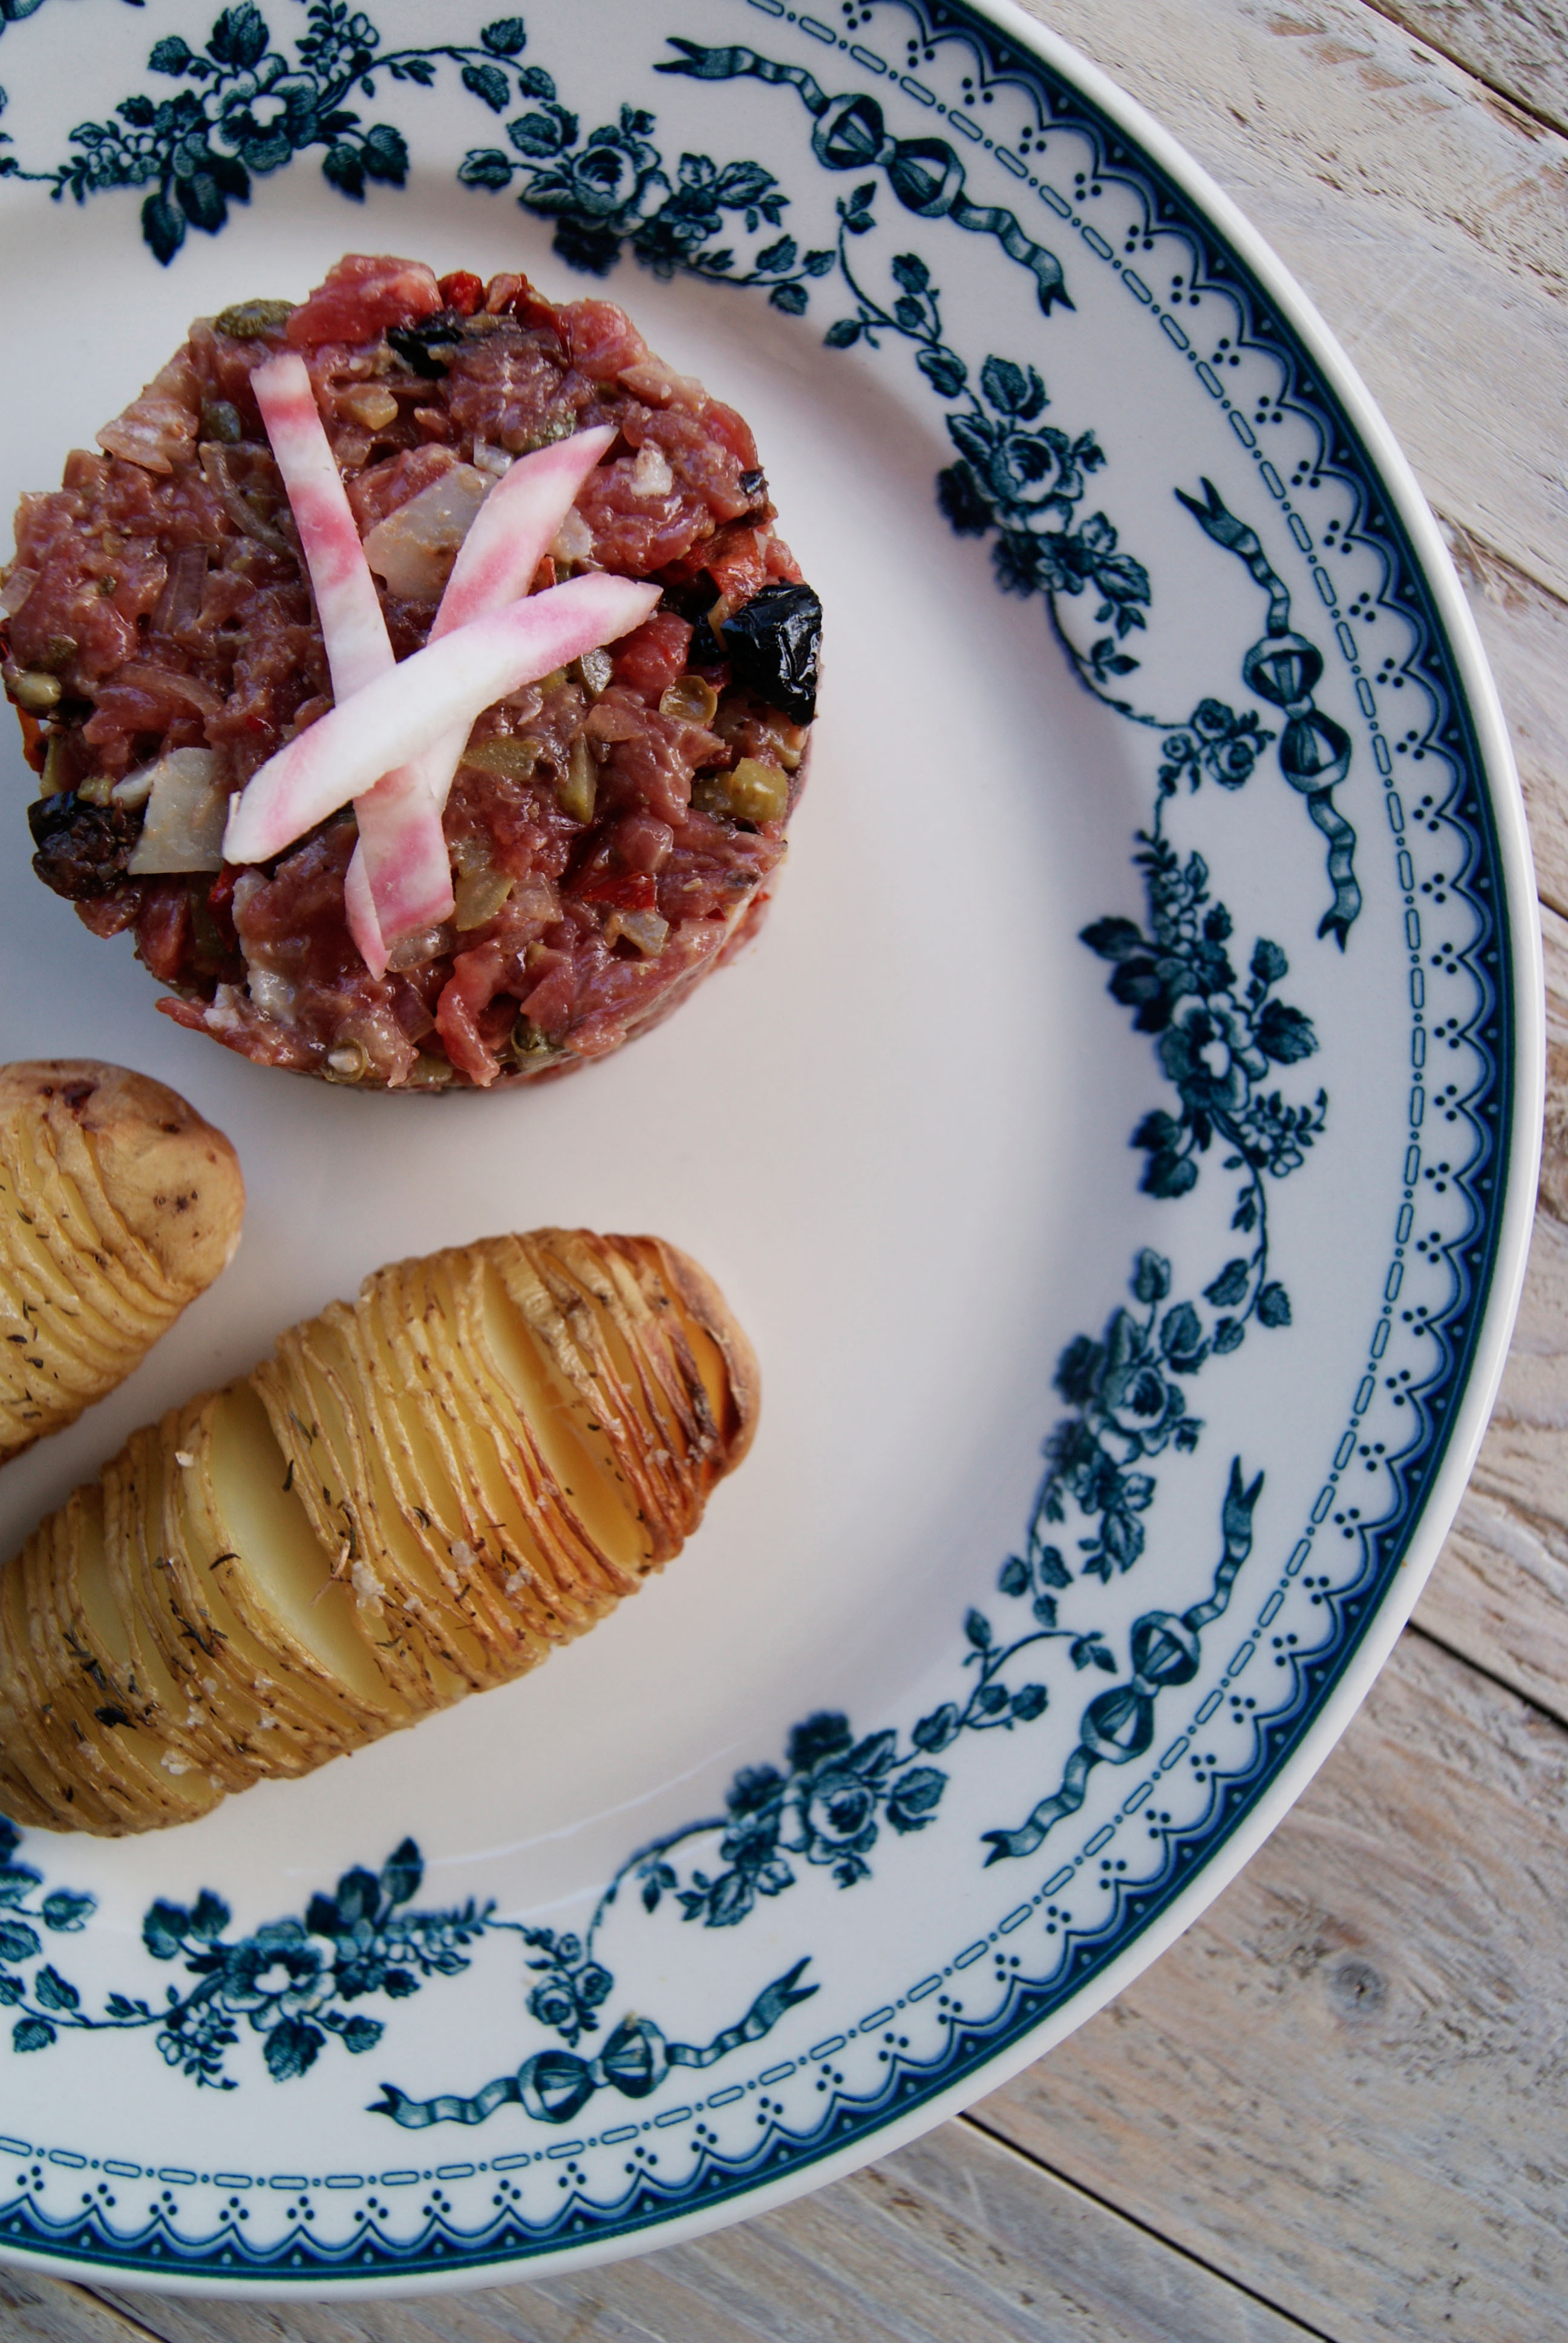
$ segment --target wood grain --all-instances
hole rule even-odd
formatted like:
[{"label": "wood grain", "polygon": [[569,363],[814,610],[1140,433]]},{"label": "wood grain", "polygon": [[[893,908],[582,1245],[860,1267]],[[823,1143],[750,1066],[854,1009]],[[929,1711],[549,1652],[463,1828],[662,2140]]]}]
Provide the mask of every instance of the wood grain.
[{"label": "wood grain", "polygon": [[1568,2009],[1560,1961],[1561,1916],[1568,1885],[1568,1733],[1420,1637],[1407,1634],[1344,1740],[1292,1815],[1222,1898],[1167,1956],[1050,2058],[980,2104],[979,2120],[1341,2343],[1453,2335],[1476,2343],[1536,2343],[1562,2333],[1568,2283],[1563,2142],[1568,2108]]},{"label": "wood grain", "polygon": [[[298,2308],[123,2298],[124,2308],[165,2343],[274,2343],[284,2333],[323,2343],[1172,2343],[1187,2336],[1211,2343],[1308,2343],[1306,2331],[969,2124],[954,2125],[836,2187],[751,2224],[608,2268],[452,2298]],[[83,2333],[80,2343],[131,2343],[127,2337]]]},{"label": "wood grain", "polygon": [[81,2287],[0,2268],[0,2332],[8,2343],[146,2343],[151,2329]]},{"label": "wood grain", "polygon": [[1548,1112],[1536,1227],[1521,1313],[1496,1408],[1453,1531],[1414,1615],[1422,1628],[1568,1725],[1568,922],[1549,909],[1543,914],[1548,979]]},{"label": "wood grain", "polygon": [[1540,898],[1560,914],[1568,914],[1568,605],[1525,577],[1502,557],[1458,527],[1449,526],[1447,537],[1502,699],[1526,801]]},{"label": "wood grain", "polygon": [[1555,128],[1568,133],[1568,29],[1555,0],[1371,0],[1379,12],[1405,26],[1518,106]]},{"label": "wood grain", "polygon": [[1311,294],[1381,403],[1435,508],[1537,583],[1568,598],[1568,141],[1483,92],[1462,70],[1356,0],[1028,0],[1033,13],[1107,69],[1165,124],[1231,194]]}]

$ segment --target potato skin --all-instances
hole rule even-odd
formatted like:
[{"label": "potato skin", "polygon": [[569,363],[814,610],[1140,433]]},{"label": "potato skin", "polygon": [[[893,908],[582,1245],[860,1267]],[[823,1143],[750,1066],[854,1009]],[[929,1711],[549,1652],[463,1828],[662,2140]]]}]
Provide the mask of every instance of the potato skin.
[{"label": "potato skin", "polygon": [[145,1075],[101,1061],[20,1061],[0,1067],[0,1463],[69,1422],[131,1372],[148,1348],[231,1260],[239,1240],[245,1201],[244,1182],[232,1144],[170,1088]]},{"label": "potato skin", "polygon": [[286,1331],[252,1374],[144,1430],[0,1569],[0,1808],[23,1824],[116,1836],[192,1820],[230,1792],[315,1769],[467,1696],[513,1681],[594,1625],[682,1549],[715,1486],[746,1454],[756,1427],[760,1389],[754,1353],[713,1282],[688,1256],[656,1238],[547,1229],[489,1238],[375,1272],[357,1294]]}]

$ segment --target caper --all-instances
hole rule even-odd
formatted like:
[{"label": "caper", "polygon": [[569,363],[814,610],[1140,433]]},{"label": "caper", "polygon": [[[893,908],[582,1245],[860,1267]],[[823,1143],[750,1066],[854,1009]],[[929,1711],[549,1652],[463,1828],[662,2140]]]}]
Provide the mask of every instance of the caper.
[{"label": "caper", "polygon": [[758,823],[783,819],[788,808],[788,780],[779,768],[754,759],[742,758],[731,772],[700,776],[693,790],[692,804],[697,810],[711,815]]},{"label": "caper", "polygon": [[46,713],[57,705],[62,696],[62,689],[56,676],[34,669],[18,669],[7,660],[0,669],[5,690],[15,704],[27,713],[37,715]]},{"label": "caper", "polygon": [[262,337],[280,330],[286,325],[296,305],[282,300],[256,298],[241,302],[226,308],[213,320],[217,329],[230,337],[245,340]]},{"label": "caper", "polygon": [[509,1045],[512,1055],[519,1057],[546,1058],[555,1054],[555,1048],[548,1037],[537,1028],[526,1014],[520,1013],[514,1026]]},{"label": "caper", "polygon": [[658,703],[660,715],[705,727],[710,722],[718,709],[718,694],[713,686],[698,675],[684,674],[663,691]]},{"label": "caper", "polygon": [[226,400],[215,400],[203,403],[200,422],[200,436],[203,440],[236,445],[244,440],[244,429],[239,413],[233,404]]},{"label": "caper", "polygon": [[578,427],[575,412],[565,412],[537,427],[514,426],[500,434],[502,445],[514,455],[528,453],[574,435]]},{"label": "caper", "polygon": [[725,780],[726,790],[735,813],[740,818],[758,823],[782,819],[787,809],[789,792],[787,779],[779,769],[751,758],[742,758]]},{"label": "caper", "polygon": [[368,1053],[358,1041],[334,1047],[327,1055],[325,1070],[326,1080],[352,1084],[362,1081],[369,1069]]}]

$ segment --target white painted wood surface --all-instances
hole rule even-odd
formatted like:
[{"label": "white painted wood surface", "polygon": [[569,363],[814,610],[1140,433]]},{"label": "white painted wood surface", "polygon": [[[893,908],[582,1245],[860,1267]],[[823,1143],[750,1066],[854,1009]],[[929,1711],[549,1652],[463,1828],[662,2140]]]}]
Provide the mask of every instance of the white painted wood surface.
[{"label": "white painted wood surface", "polygon": [[1526,784],[1545,913],[1553,1025],[1547,1151],[1527,1296],[1498,1410],[1456,1527],[1411,1630],[1352,1731],[1284,1826],[1199,1926],[1109,2011],[967,2118],[811,2199],[709,2240],[583,2276],[407,2305],[256,2306],[119,2296],[0,2272],[4,2343],[1285,2343],[1306,2338],[1544,2343],[1568,2337],[1568,1980],[1560,1954],[1568,1894],[1568,8],[1559,0],[1057,0],[1035,11],[1145,102],[1223,183],[1305,284],[1383,405],[1446,528],[1497,675]]}]

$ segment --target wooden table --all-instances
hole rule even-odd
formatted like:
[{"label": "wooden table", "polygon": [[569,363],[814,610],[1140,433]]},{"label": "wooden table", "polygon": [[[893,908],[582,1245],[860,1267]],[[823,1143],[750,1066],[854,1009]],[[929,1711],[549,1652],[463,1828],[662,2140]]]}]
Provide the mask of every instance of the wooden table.
[{"label": "wooden table", "polygon": [[1529,1283],[1501,1400],[1455,1529],[1411,1626],[1345,1741],[1265,1850],[1172,1952],[1051,2056],[920,2143],[777,2214],[606,2270],[414,2303],[254,2306],[169,2300],[0,2273],[0,2336],[27,2343],[1299,2343],[1303,2337],[1534,2343],[1568,2337],[1568,0],[1057,0],[1037,11],[1146,103],[1224,183],[1312,294],[1388,414],[1450,536],[1512,723],[1534,834],[1553,1025],[1546,1147]]}]

